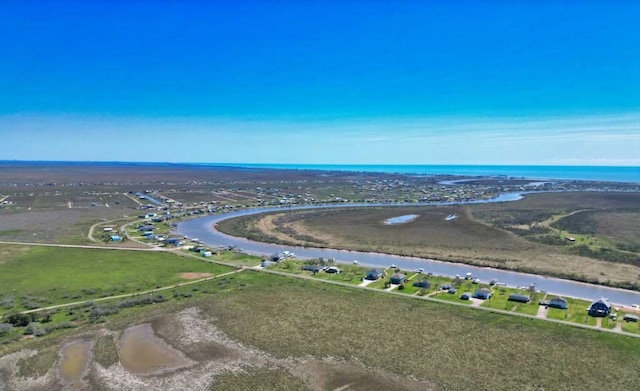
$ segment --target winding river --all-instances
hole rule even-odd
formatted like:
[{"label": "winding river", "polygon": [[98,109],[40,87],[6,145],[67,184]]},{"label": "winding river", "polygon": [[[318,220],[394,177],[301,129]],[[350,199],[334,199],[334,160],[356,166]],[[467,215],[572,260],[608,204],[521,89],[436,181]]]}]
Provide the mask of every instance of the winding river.
[{"label": "winding river", "polygon": [[340,263],[349,264],[357,259],[360,265],[386,268],[393,264],[404,270],[413,270],[421,268],[436,275],[453,277],[470,273],[484,282],[496,280],[511,287],[521,287],[536,283],[537,290],[563,296],[592,300],[605,297],[615,304],[628,306],[640,303],[640,292],[626,290],[525,273],[446,262],[430,259],[343,250],[300,247],[258,242],[225,234],[215,229],[214,225],[221,221],[236,217],[275,211],[330,208],[396,206],[434,206],[515,201],[523,198],[526,193],[504,193],[492,199],[455,202],[441,202],[402,204],[347,204],[287,207],[255,208],[208,216],[180,222],[176,230],[181,234],[193,238],[197,238],[211,246],[234,246],[247,253],[263,256],[286,250],[295,252],[297,257],[304,259],[322,257],[326,259],[333,258]]}]

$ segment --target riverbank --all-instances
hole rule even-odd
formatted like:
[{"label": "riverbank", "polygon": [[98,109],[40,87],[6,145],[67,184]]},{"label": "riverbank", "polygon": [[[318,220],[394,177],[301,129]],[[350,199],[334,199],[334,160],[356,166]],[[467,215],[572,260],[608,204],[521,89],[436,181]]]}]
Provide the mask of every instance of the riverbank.
[{"label": "riverbank", "polygon": [[[612,302],[623,305],[631,305],[640,302],[640,292],[626,290],[551,277],[494,268],[487,268],[420,258],[366,252],[332,249],[297,247],[285,247],[297,254],[301,258],[335,258],[338,262],[351,263],[355,258],[363,265],[386,267],[394,263],[403,269],[412,270],[421,267],[438,275],[448,276],[463,275],[470,272],[484,281],[489,281],[493,279],[504,282],[510,286],[526,286],[534,282],[542,290],[552,293],[590,300],[601,297],[608,297]],[[190,220],[178,224],[177,232],[190,237],[196,237],[208,244],[214,246],[222,245],[227,246],[233,246],[246,252],[262,256],[266,256],[285,249],[282,245],[257,242],[224,234],[213,229],[214,225],[224,220],[236,217],[283,210],[282,208],[265,208],[240,211]],[[305,208],[291,208],[287,210],[299,210]],[[318,209],[310,206],[305,209]],[[353,207],[353,205],[347,205],[341,207]],[[512,196],[511,200],[520,199]],[[364,205],[370,207],[376,205]]]}]

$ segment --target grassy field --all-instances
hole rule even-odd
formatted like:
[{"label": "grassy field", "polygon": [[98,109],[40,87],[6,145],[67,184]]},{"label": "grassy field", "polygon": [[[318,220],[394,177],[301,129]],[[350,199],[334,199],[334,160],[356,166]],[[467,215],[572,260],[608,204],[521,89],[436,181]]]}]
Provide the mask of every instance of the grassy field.
[{"label": "grassy field", "polygon": [[1,245],[0,251],[8,256],[0,266],[0,314],[13,312],[65,303],[136,292],[186,281],[179,274],[189,272],[220,274],[234,269],[227,267],[166,253],[135,251],[40,247]]},{"label": "grassy field", "polygon": [[[230,234],[249,237],[255,240],[275,242],[291,245],[326,247],[397,254],[439,259],[543,274],[640,290],[640,254],[631,252],[639,239],[635,231],[640,195],[633,193],[550,193],[531,195],[520,201],[503,203],[440,207],[399,207],[281,212],[257,216],[247,216],[218,223],[219,229]],[[609,249],[582,249],[581,237],[572,245],[563,236],[576,236],[570,231],[554,231],[551,224],[579,215],[580,208],[593,208],[603,208],[598,214],[598,231],[592,239],[597,244],[609,244]],[[393,217],[417,213],[418,218],[409,223],[394,225],[383,224],[385,220]],[[557,238],[546,244],[544,237]],[[448,215],[457,215],[454,220],[446,220]]]}]

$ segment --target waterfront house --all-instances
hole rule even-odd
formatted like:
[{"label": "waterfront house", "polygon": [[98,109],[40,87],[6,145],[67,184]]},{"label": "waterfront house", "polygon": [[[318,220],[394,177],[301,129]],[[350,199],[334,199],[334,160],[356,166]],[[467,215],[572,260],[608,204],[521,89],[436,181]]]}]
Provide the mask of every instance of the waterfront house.
[{"label": "waterfront house", "polygon": [[366,274],[365,279],[374,281],[382,277],[383,273],[380,269],[378,269],[374,268],[366,272]]},{"label": "waterfront house", "polygon": [[530,301],[530,297],[528,295],[522,294],[512,293],[514,294],[510,294],[508,298],[508,301],[513,301],[523,303],[527,303]]},{"label": "waterfront house", "polygon": [[561,297],[556,297],[551,299],[550,299],[548,303],[548,307],[556,308],[561,309],[566,309],[568,308],[568,304],[567,300]]},{"label": "waterfront house", "polygon": [[481,288],[477,290],[474,293],[473,297],[478,299],[485,300],[489,299],[490,298],[492,294],[489,288]]},{"label": "waterfront house", "polygon": [[606,298],[602,298],[593,302],[592,302],[588,309],[588,315],[596,317],[607,317],[611,312],[612,306],[610,302]]},{"label": "waterfront house", "polygon": [[310,271],[314,273],[318,273],[325,269],[323,268],[325,267],[318,265],[303,265],[302,268],[302,270],[306,271]]},{"label": "waterfront house", "polygon": [[395,273],[397,274],[392,275],[390,279],[390,283],[393,284],[401,284],[406,280],[406,276],[404,274],[400,273]]},{"label": "waterfront house", "polygon": [[166,240],[166,243],[177,247],[184,245],[184,242],[179,238],[170,238]]},{"label": "waterfront house", "polygon": [[422,279],[422,280],[414,282],[412,285],[415,287],[426,289],[428,289],[431,287],[431,283],[427,280],[426,279]]}]

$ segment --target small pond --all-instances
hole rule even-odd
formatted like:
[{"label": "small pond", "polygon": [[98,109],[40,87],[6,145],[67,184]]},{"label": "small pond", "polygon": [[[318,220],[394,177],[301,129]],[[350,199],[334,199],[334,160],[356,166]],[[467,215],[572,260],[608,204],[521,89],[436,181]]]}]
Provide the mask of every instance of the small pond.
[{"label": "small pond", "polygon": [[59,366],[59,374],[62,380],[69,389],[75,390],[79,390],[83,389],[85,385],[82,379],[87,369],[92,343],[86,340],[76,340],[66,345],[61,352],[61,360]]},{"label": "small pond", "polygon": [[419,217],[419,215],[415,214],[410,214],[408,215],[404,215],[391,218],[388,219],[384,221],[384,224],[389,225],[394,225],[408,223],[413,221]]},{"label": "small pond", "polygon": [[123,367],[131,373],[139,375],[147,375],[169,371],[190,365],[191,361],[186,358],[181,352],[173,348],[157,337],[149,324],[137,325],[126,330],[121,337],[119,343],[120,356]]}]

